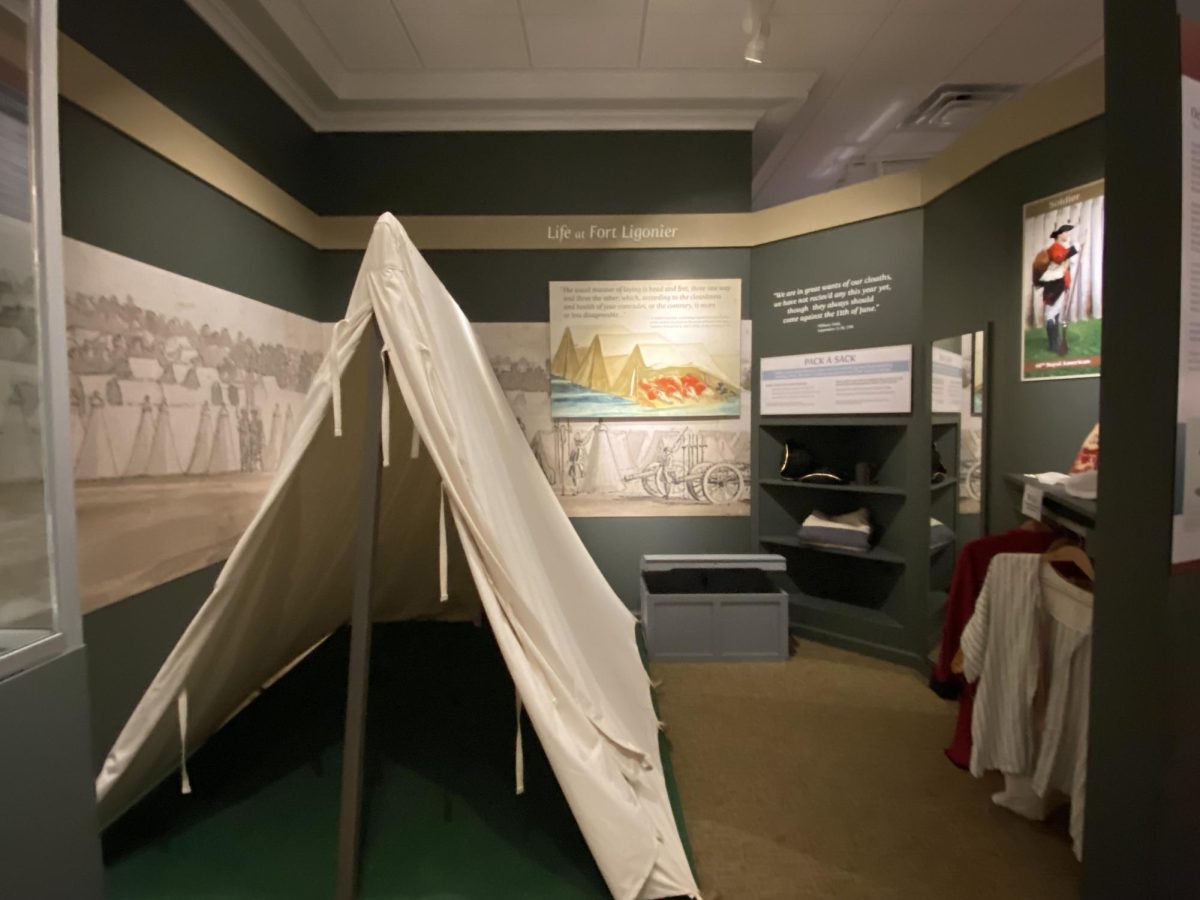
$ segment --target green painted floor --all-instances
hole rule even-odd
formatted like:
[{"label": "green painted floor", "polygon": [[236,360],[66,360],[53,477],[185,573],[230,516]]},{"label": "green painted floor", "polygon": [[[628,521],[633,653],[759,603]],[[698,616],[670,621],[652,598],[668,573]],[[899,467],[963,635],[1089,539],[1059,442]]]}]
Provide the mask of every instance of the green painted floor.
[{"label": "green painted floor", "polygon": [[[527,720],[525,724],[526,793],[514,795],[513,689],[510,679],[488,630],[466,625],[407,623],[375,627],[368,722],[361,898],[436,900],[464,898],[605,898],[608,893]],[[111,900],[329,898],[333,889],[347,650],[346,634],[339,632],[205,745],[188,763],[194,794],[180,796],[176,777],[170,778],[105,833],[107,895]]]}]

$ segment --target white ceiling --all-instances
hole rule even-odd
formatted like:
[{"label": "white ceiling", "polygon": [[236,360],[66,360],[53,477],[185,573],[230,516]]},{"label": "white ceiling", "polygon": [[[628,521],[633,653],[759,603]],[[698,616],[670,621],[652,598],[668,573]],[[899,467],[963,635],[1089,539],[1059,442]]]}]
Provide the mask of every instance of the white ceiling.
[{"label": "white ceiling", "polygon": [[764,66],[745,63],[743,23],[750,0],[188,0],[190,5],[313,127],[319,130],[755,129],[755,206],[768,205],[830,188],[856,173],[930,156],[954,138],[952,133],[899,133],[895,128],[932,89],[945,82],[1036,84],[1102,54],[1102,0],[755,0],[768,14],[770,33]]}]

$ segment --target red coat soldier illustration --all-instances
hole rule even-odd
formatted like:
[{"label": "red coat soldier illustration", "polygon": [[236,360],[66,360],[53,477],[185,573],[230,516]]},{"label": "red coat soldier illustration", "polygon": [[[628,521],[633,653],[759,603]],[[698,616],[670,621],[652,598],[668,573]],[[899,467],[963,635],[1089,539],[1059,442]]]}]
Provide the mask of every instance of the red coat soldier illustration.
[{"label": "red coat soldier illustration", "polygon": [[1071,241],[1070,234],[1075,228],[1071,223],[1060,225],[1050,234],[1051,244],[1035,256],[1032,267],[1033,285],[1041,290],[1049,350],[1061,356],[1068,352],[1067,337],[1067,325],[1064,316],[1071,285],[1071,258],[1079,254],[1079,248]]}]

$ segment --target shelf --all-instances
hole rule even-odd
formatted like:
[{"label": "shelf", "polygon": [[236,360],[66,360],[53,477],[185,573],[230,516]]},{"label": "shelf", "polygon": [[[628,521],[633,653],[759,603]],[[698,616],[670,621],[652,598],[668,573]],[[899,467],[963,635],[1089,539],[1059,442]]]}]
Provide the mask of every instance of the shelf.
[{"label": "shelf", "polygon": [[810,483],[779,478],[760,479],[759,484],[767,486],[788,487],[827,491],[833,491],[851,493],[876,494],[906,497],[906,491],[900,488],[880,485],[869,485],[847,484],[840,485],[830,484]]},{"label": "shelf", "polygon": [[808,416],[760,416],[759,423],[760,427],[806,427],[810,426],[825,427],[906,427],[910,421],[910,415],[865,415],[824,416],[820,415]]},{"label": "shelf", "polygon": [[880,548],[874,547],[867,551],[863,552],[812,545],[801,541],[798,537],[782,536],[760,536],[760,543],[778,546],[785,546],[811,552],[815,552],[838,556],[848,557],[901,566],[907,565],[905,559],[899,555]]},{"label": "shelf", "polygon": [[1062,485],[1045,485],[1033,477],[1017,474],[1008,474],[1004,477],[1012,486],[1022,489],[1028,485],[1041,489],[1043,493],[1043,510],[1057,520],[1065,520],[1087,530],[1095,529],[1097,520],[1097,501],[1074,497],[1068,494]]},{"label": "shelf", "polygon": [[949,478],[937,483],[931,483],[930,486],[931,493],[936,493],[943,489],[957,484],[959,479],[953,478]]},{"label": "shelf", "polygon": [[932,427],[949,427],[961,424],[961,416],[957,413],[934,413],[932,416]]},{"label": "shelf", "polygon": [[821,597],[801,592],[791,592],[789,596],[789,605],[797,608],[826,615],[834,615],[890,629],[898,629],[902,627],[898,621],[880,610],[861,606],[851,603]]},{"label": "shelf", "polygon": [[946,550],[956,548],[957,544],[957,541],[952,541],[935,547],[931,546],[929,556],[930,554],[931,559],[937,556]]}]

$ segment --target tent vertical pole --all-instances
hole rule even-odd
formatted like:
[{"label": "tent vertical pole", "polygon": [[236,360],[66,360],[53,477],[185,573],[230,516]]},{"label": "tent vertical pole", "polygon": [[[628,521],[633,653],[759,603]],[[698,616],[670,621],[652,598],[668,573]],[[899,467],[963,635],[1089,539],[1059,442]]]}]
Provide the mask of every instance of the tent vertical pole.
[{"label": "tent vertical pole", "polygon": [[336,885],[336,900],[353,900],[357,894],[361,828],[363,759],[366,722],[371,629],[370,608],[373,563],[379,505],[379,489],[381,462],[381,409],[384,371],[380,351],[383,342],[377,324],[373,319],[364,336],[362,347],[367,354],[363,433],[363,475],[355,543],[354,588],[351,617],[350,648],[342,774]]}]

